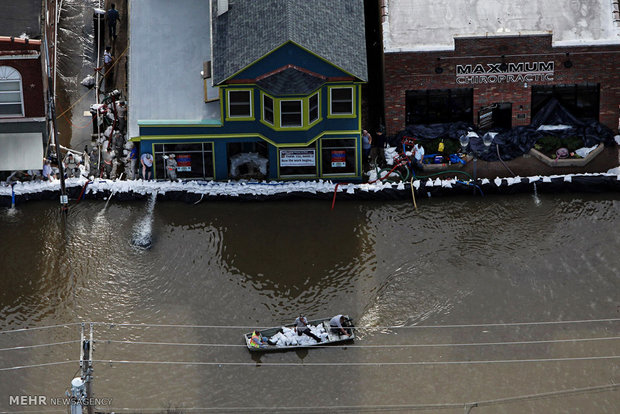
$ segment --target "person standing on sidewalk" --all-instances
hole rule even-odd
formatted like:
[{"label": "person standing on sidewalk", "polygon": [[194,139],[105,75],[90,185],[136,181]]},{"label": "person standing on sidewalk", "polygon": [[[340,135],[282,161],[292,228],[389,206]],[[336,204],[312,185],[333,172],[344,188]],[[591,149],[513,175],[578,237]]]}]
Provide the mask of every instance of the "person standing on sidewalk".
[{"label": "person standing on sidewalk", "polygon": [[363,160],[363,165],[367,165],[368,163],[371,148],[372,142],[372,136],[369,134],[367,130],[363,130],[362,133],[362,138]]},{"label": "person standing on sidewalk", "polygon": [[120,17],[119,12],[115,9],[115,5],[113,2],[110,9],[106,12],[105,19],[106,17],[109,33],[109,35],[112,40],[116,40],[117,36],[116,31],[116,25],[117,21],[120,21]]},{"label": "person standing on sidewalk", "polygon": [[172,181],[176,181],[177,177],[177,167],[178,163],[175,159],[175,154],[170,154],[166,160],[166,167],[168,178]]},{"label": "person standing on sidewalk", "polygon": [[386,165],[385,155],[385,151],[386,139],[384,135],[384,129],[382,125],[380,125],[372,141],[371,145],[371,149],[370,153],[371,163],[382,167]]}]

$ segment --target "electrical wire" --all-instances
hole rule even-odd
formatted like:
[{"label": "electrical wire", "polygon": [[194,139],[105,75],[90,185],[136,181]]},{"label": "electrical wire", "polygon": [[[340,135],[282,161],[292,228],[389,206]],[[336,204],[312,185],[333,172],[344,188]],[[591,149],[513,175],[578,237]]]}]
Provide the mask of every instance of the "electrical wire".
[{"label": "electrical wire", "polygon": [[202,366],[243,366],[266,367],[288,367],[292,366],[299,367],[325,366],[336,367],[377,367],[400,366],[426,366],[449,365],[475,365],[494,364],[517,363],[532,363],[555,362],[608,360],[620,359],[620,355],[607,355],[605,356],[571,357],[551,358],[515,359],[493,360],[444,361],[385,362],[274,362],[270,363],[258,362],[226,362],[204,361],[158,361],[136,360],[93,360],[93,363],[112,364],[166,365],[182,365],[189,366],[193,365]]},{"label": "electrical wire", "polygon": [[[358,325],[351,328],[358,329],[434,329],[457,328],[490,327],[530,326],[543,325],[568,324],[594,323],[609,322],[619,322],[620,318],[608,318],[604,319],[569,320],[563,321],[546,321],[524,322],[490,323],[468,324],[434,325],[386,326]],[[237,325],[219,325],[165,324],[141,323],[124,323],[102,322],[89,322],[95,325],[107,325],[110,327],[123,327],[166,328],[215,329],[263,329],[272,328],[275,326]]]},{"label": "electrical wire", "polygon": [[81,341],[79,340],[72,340],[70,341],[59,342],[31,345],[19,346],[7,348],[0,348],[0,351],[21,350],[24,349],[29,349],[43,347],[60,345],[67,344],[79,343]]},{"label": "electrical wire", "polygon": [[[313,345],[312,348],[357,348],[380,349],[384,348],[388,349],[399,348],[421,348],[444,347],[490,346],[511,345],[547,344],[554,343],[567,343],[588,342],[612,340],[620,340],[620,335],[613,337],[579,338],[564,339],[544,340],[522,341],[488,342],[460,343],[413,344],[391,344],[369,345]],[[242,347],[246,349],[247,345],[239,344],[196,343],[166,342],[160,342],[98,339],[95,343],[113,343],[138,345],[171,346],[219,347]]]},{"label": "electrical wire", "polygon": [[[620,318],[604,318],[602,319],[566,320],[558,321],[511,322],[493,323],[463,324],[433,325],[414,325],[404,326],[400,325],[386,326],[360,325],[351,327],[355,329],[430,329],[453,328],[494,327],[527,326],[546,325],[569,324],[615,322],[620,321]],[[165,324],[143,323],[126,323],[100,322],[73,322],[62,324],[23,328],[0,331],[0,334],[6,334],[58,328],[75,326],[85,324],[101,325],[111,327],[142,327],[147,328],[151,327],[164,328],[201,328],[224,329],[252,329],[271,328],[274,326],[267,326],[261,327],[254,325],[204,325],[182,324]]]},{"label": "electrical wire", "polygon": [[[614,391],[620,386],[620,384],[608,384],[596,386],[561,390],[542,393],[529,394],[490,400],[483,400],[475,402],[457,403],[415,404],[381,405],[341,405],[319,406],[307,407],[309,406],[301,406],[295,407],[291,406],[285,407],[279,406],[261,407],[261,410],[267,412],[280,412],[285,411],[304,412],[362,412],[369,411],[376,412],[450,409],[462,408],[469,409],[477,407],[506,404],[521,401],[526,401],[556,397],[564,395],[579,394],[595,392]],[[183,407],[181,411],[213,411],[224,412],[228,411],[239,412],[251,411],[256,408],[251,406],[239,407]],[[138,412],[163,411],[162,408],[110,408],[111,411],[133,411]]]},{"label": "electrical wire", "polygon": [[[569,389],[533,394],[528,394],[490,400],[483,400],[475,402],[455,403],[422,404],[374,405],[341,405],[319,406],[279,406],[261,407],[261,411],[268,412],[281,412],[285,411],[302,412],[361,412],[368,411],[377,412],[443,409],[469,408],[503,404],[515,402],[549,398],[565,395],[589,393],[593,392],[616,391],[620,384],[608,384],[596,386]],[[208,407],[181,407],[180,411],[248,412],[256,409],[256,406],[238,406],[234,407],[218,406]],[[134,412],[165,412],[166,408],[110,407],[106,411],[117,412],[129,411]],[[0,414],[28,414],[67,411],[65,410],[54,410],[20,411],[0,411]]]},{"label": "electrical wire", "polygon": [[12,333],[23,332],[39,330],[50,329],[62,327],[67,327],[71,326],[80,325],[83,323],[81,322],[73,322],[71,323],[61,324],[36,327],[21,328],[17,329],[10,330],[0,331],[0,334],[7,334]]},{"label": "electrical wire", "polygon": [[49,366],[60,365],[71,363],[78,363],[81,361],[77,360],[68,360],[66,361],[51,362],[47,363],[35,364],[19,366],[6,367],[0,368],[0,371],[9,371],[23,369],[41,367]]},{"label": "electrical wire", "polygon": [[[110,364],[165,365],[202,366],[216,366],[220,367],[231,366],[274,367],[316,367],[320,366],[339,367],[382,367],[405,366],[427,366],[450,365],[481,365],[492,364],[525,363],[564,362],[608,360],[613,360],[620,359],[620,355],[609,355],[605,356],[572,357],[554,358],[520,359],[496,360],[441,361],[390,362],[275,362],[271,363],[257,362],[230,362],[198,361],[158,361],[136,360],[92,360],[93,363]],[[79,363],[79,360],[69,360],[65,361],[61,361],[0,368],[0,371],[11,371],[32,368],[44,367],[74,363]]]}]

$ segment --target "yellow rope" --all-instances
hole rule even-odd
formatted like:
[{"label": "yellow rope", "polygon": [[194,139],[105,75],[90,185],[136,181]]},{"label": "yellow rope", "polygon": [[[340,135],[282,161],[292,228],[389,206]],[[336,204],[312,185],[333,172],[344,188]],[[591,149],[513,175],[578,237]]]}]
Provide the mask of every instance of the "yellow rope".
[{"label": "yellow rope", "polygon": [[410,182],[411,189],[413,202],[415,208],[417,211],[417,206],[415,198],[413,182],[414,178],[412,175]]},{"label": "yellow rope", "polygon": [[[78,99],[68,108],[59,115],[57,117],[58,119],[65,115],[68,112],[78,103],[86,96],[90,93],[88,92],[87,92]],[[128,46],[127,46],[124,51],[120,54],[118,58],[116,58],[114,62],[110,67],[102,76],[105,77],[120,60],[120,56],[121,57],[127,52],[128,48]]]}]

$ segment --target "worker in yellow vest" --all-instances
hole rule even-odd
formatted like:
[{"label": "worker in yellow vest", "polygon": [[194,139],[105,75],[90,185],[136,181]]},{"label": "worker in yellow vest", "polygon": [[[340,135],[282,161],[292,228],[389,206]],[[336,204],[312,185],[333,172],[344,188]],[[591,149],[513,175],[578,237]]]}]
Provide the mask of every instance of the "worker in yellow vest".
[{"label": "worker in yellow vest", "polygon": [[252,334],[250,341],[250,346],[256,348],[260,348],[267,344],[267,342],[258,331],[253,331]]}]

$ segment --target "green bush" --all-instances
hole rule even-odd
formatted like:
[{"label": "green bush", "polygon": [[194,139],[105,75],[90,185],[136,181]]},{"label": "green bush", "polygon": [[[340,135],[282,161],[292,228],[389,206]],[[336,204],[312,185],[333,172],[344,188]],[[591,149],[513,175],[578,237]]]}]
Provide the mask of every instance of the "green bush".
[{"label": "green bush", "polygon": [[559,148],[567,148],[569,152],[573,152],[577,149],[582,148],[584,145],[582,137],[578,136],[572,136],[561,138],[554,136],[551,135],[538,139],[534,147],[534,148],[548,156],[553,157],[555,156],[556,152]]}]

